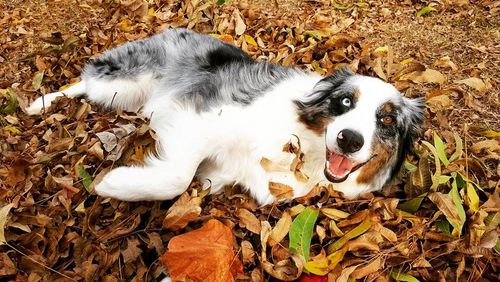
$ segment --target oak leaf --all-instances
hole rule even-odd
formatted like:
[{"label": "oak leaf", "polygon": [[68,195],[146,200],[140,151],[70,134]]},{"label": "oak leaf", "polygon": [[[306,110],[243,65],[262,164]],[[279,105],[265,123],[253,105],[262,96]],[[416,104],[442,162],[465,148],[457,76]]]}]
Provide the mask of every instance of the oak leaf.
[{"label": "oak leaf", "polygon": [[186,280],[187,279],[195,281],[234,281],[234,275],[243,271],[243,266],[233,250],[234,238],[231,229],[226,226],[217,220],[214,219],[207,222],[203,227],[178,236],[173,237],[169,242],[167,252],[164,253],[160,259],[168,268],[172,281]]}]

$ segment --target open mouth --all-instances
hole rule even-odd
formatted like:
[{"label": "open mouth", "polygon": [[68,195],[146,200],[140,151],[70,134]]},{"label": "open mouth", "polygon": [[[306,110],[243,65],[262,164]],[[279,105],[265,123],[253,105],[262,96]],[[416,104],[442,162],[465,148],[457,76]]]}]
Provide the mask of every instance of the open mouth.
[{"label": "open mouth", "polygon": [[346,180],[349,175],[354,172],[368,162],[369,160],[362,163],[358,163],[354,161],[343,155],[337,154],[327,149],[326,156],[327,160],[325,166],[325,170],[324,172],[327,179],[332,182],[337,183]]}]

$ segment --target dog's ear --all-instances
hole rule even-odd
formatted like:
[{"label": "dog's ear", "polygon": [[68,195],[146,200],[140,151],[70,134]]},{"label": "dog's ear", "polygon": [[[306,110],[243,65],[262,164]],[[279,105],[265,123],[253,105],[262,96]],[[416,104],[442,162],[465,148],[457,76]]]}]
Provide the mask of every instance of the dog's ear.
[{"label": "dog's ear", "polygon": [[305,97],[300,101],[301,107],[310,107],[320,105],[334,92],[346,82],[350,78],[355,75],[348,67],[344,67],[335,71],[334,73],[330,75],[325,77],[316,83],[311,93]]},{"label": "dog's ear", "polygon": [[326,87],[330,89],[334,89],[342,85],[345,81],[356,74],[348,67],[343,67],[333,72],[331,75],[327,76],[318,82],[315,88],[322,88]]},{"label": "dog's ear", "polygon": [[408,140],[410,146],[420,134],[421,127],[424,119],[424,112],[425,106],[423,98],[410,99],[403,96],[404,110],[404,115],[407,127],[406,130],[406,136]]},{"label": "dog's ear", "polygon": [[413,144],[420,135],[421,131],[421,127],[424,119],[424,112],[425,106],[423,98],[410,99],[403,96],[403,111],[404,121],[405,127],[401,133],[400,138],[400,146],[398,152],[398,160],[392,172],[392,176],[398,173],[407,155],[410,151],[413,145]]}]

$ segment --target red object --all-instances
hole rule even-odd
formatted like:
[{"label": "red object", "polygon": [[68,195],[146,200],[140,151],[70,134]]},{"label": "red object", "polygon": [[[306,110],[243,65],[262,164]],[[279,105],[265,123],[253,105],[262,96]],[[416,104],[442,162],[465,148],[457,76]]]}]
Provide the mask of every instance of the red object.
[{"label": "red object", "polygon": [[328,277],[327,275],[323,276],[320,276],[313,274],[302,273],[298,280],[300,282],[326,282],[328,281]]}]

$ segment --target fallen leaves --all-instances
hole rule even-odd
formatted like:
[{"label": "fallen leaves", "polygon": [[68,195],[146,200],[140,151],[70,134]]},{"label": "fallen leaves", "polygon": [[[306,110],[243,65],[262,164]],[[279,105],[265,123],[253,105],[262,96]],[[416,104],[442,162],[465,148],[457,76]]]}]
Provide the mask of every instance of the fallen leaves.
[{"label": "fallen leaves", "polygon": [[195,281],[235,281],[235,275],[243,271],[241,263],[233,250],[234,238],[230,229],[219,221],[215,220],[209,220],[203,227],[172,238],[169,242],[168,249],[160,259],[168,267],[172,281],[179,281],[187,279]]},{"label": "fallen leaves", "polygon": [[[498,202],[499,156],[497,102],[498,83],[492,74],[494,49],[487,42],[446,41],[425,23],[448,16],[455,27],[436,24],[446,33],[454,28],[463,33],[462,23],[467,23],[467,29],[487,28],[488,20],[476,20],[479,13],[493,14],[498,9],[491,3],[469,5],[466,14],[449,1],[428,4],[438,10],[415,19],[415,13],[422,6],[373,2],[348,4],[316,1],[287,3],[280,1],[280,11],[299,15],[300,21],[256,7],[254,3],[227,3],[218,7],[209,1],[166,1],[123,0],[102,4],[98,1],[63,10],[66,17],[76,10],[84,12],[77,18],[82,30],[58,31],[56,22],[50,22],[50,32],[44,32],[36,39],[37,30],[30,21],[30,11],[42,6],[23,7],[23,11],[9,13],[0,21],[10,28],[0,31],[1,43],[0,92],[0,229],[0,279],[54,281],[62,278],[47,266],[77,280],[130,281],[158,280],[165,272],[164,266],[155,262],[169,242],[217,219],[230,229],[232,243],[226,243],[220,262],[233,258],[229,264],[244,266],[243,271],[234,271],[231,278],[245,281],[294,280],[308,272],[327,274],[332,281],[391,279],[406,281],[447,279],[496,280],[499,217]],[[325,187],[294,201],[292,187],[278,182],[269,183],[271,194],[282,201],[260,208],[237,187],[223,195],[206,195],[196,182],[182,197],[160,203],[127,203],[101,198],[91,194],[92,188],[112,167],[140,164],[148,154],[156,136],[148,128],[146,118],[123,112],[110,113],[83,100],[59,98],[44,117],[27,117],[22,111],[34,97],[77,82],[84,63],[115,45],[152,35],[167,27],[188,27],[214,36],[242,48],[254,58],[305,69],[327,75],[337,68],[348,65],[359,73],[375,75],[394,83],[406,96],[426,96],[425,146],[419,143],[405,163],[407,173],[384,191],[384,199],[377,193],[355,201],[346,200]],[[419,37],[399,38],[396,44],[385,29],[375,33],[374,13],[382,21],[409,18],[423,27],[427,41],[419,41]],[[293,171],[298,181],[309,179],[300,171],[306,161],[298,140],[294,139],[283,149],[290,154],[290,162],[277,164],[263,157],[260,165],[267,171]],[[292,222],[312,209],[318,212],[310,231],[303,233],[301,244],[291,242]],[[187,257],[205,254],[204,248],[211,247],[203,233],[188,242],[200,244],[200,248],[183,253]],[[57,8],[69,5],[63,1],[54,6],[50,2],[52,16]],[[7,243],[28,253],[25,257],[9,247]],[[373,43],[376,36],[388,39]],[[23,41],[33,37],[36,44]],[[218,262],[201,259],[203,264]],[[439,40],[439,48],[430,47]]]},{"label": "fallen leaves", "polygon": [[188,223],[198,218],[202,210],[200,206],[202,199],[201,197],[192,197],[187,193],[183,193],[177,200],[168,210],[162,224],[163,227],[171,230],[176,231],[186,227]]},{"label": "fallen leaves", "polygon": [[239,219],[239,225],[256,234],[260,234],[261,232],[261,224],[258,218],[252,213],[249,210],[242,208],[236,211],[235,214]]}]

